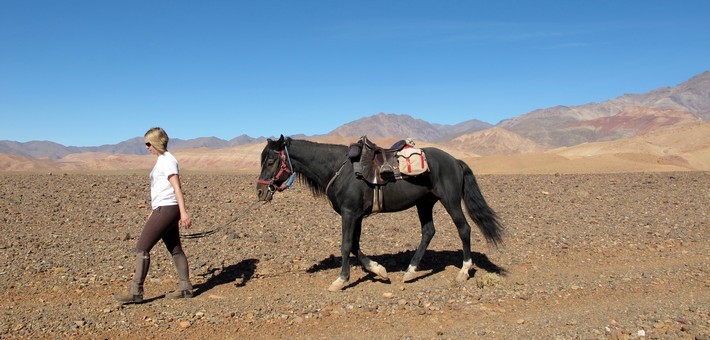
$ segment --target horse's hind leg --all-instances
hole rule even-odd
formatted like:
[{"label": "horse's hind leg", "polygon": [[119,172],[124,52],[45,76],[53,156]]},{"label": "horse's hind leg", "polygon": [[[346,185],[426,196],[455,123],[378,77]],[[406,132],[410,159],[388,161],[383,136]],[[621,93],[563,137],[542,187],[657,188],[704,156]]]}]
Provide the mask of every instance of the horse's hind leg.
[{"label": "horse's hind leg", "polygon": [[359,250],[357,255],[359,260],[363,266],[366,270],[385,280],[389,280],[388,275],[386,268],[375,261],[372,260]]},{"label": "horse's hind leg", "polygon": [[469,272],[473,265],[471,253],[470,238],[471,229],[460,206],[457,209],[452,209],[457,211],[455,212],[450,212],[455,224],[456,224],[459,235],[462,242],[463,258],[462,268],[457,276],[457,281],[462,282],[468,280],[469,276]]},{"label": "horse's hind leg", "polygon": [[463,258],[463,262],[462,267],[457,276],[457,281],[461,282],[465,281],[470,277],[469,272],[473,265],[471,253],[470,238],[471,228],[466,219],[462,209],[460,200],[457,200],[455,204],[450,202],[448,204],[442,200],[442,203],[451,217],[457,228],[459,236],[462,242]]},{"label": "horse's hind leg", "polygon": [[404,274],[403,281],[406,282],[413,280],[421,275],[417,272],[417,268],[430,242],[435,234],[435,230],[433,222],[433,208],[435,201],[432,202],[428,201],[426,202],[417,204],[417,210],[421,225],[421,241],[415,253],[410,262],[409,266]]}]

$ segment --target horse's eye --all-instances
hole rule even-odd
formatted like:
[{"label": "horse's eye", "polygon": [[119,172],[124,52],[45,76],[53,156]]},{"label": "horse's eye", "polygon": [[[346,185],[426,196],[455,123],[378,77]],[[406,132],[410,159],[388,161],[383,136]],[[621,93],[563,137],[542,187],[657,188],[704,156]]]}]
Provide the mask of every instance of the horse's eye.
[{"label": "horse's eye", "polygon": [[272,165],[276,162],[274,161],[276,160],[271,159],[267,160],[267,165],[271,166]]}]

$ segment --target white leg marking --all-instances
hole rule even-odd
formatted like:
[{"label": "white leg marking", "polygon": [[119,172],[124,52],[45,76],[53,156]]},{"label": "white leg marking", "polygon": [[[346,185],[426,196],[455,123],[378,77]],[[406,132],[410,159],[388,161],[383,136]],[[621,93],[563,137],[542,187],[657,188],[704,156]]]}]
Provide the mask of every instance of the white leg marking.
[{"label": "white leg marking", "polygon": [[348,281],[338,277],[338,279],[337,279],[329,286],[328,291],[335,292],[341,291],[344,288]]},{"label": "white leg marking", "polygon": [[370,261],[368,266],[366,266],[366,270],[367,270],[376,275],[386,280],[388,280],[388,274],[386,268],[378,263],[374,261]]},{"label": "white leg marking", "polygon": [[468,280],[469,276],[469,270],[473,267],[473,263],[472,260],[471,260],[463,262],[462,267],[457,276],[457,281],[462,282]]},{"label": "white leg marking", "polygon": [[406,271],[403,278],[403,282],[407,282],[417,278],[418,274],[416,270],[417,269],[415,266],[409,265],[409,266]]}]

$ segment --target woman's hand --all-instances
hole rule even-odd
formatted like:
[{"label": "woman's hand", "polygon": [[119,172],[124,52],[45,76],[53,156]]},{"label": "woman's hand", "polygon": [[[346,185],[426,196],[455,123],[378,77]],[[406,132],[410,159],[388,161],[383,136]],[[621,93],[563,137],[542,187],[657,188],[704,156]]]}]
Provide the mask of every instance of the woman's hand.
[{"label": "woman's hand", "polygon": [[185,228],[188,229],[191,227],[192,223],[190,218],[188,214],[186,213],[181,215],[179,223],[180,226]]}]

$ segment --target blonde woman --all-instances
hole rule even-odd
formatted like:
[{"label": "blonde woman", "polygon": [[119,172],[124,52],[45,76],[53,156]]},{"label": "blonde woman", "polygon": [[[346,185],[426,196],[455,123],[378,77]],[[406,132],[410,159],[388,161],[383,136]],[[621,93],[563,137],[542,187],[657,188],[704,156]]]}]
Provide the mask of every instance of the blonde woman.
[{"label": "blonde woman", "polygon": [[180,183],[178,163],[174,156],[167,149],[169,138],[166,132],[162,128],[156,127],[146,131],[144,139],[147,150],[157,157],[156,163],[150,174],[152,211],[145,224],[134,251],[135,255],[135,268],[134,277],[127,292],[114,294],[114,298],[123,304],[143,302],[143,287],[150,265],[150,251],[161,239],[171,254],[178,273],[178,290],[166,294],[166,298],[190,298],[194,296],[189,276],[189,270],[187,258],[181,246],[179,227],[191,228],[191,221],[186,209]]}]

